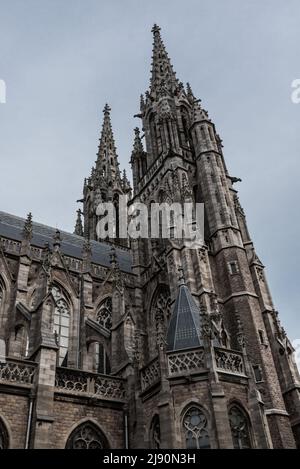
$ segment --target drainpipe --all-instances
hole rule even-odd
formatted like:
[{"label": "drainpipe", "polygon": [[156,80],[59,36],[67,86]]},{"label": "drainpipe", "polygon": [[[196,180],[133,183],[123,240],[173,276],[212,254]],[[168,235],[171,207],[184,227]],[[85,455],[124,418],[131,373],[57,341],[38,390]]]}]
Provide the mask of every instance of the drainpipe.
[{"label": "drainpipe", "polygon": [[26,435],[25,445],[25,449],[28,449],[29,447],[29,443],[31,430],[32,420],[33,409],[34,397],[31,395],[29,398],[29,409],[27,422]]},{"label": "drainpipe", "polygon": [[82,364],[82,359],[81,352],[82,354],[81,347],[81,342],[80,340],[81,336],[82,316],[82,311],[84,302],[83,295],[83,291],[84,281],[83,276],[81,273],[80,286],[80,294],[79,298],[80,304],[79,303],[78,326],[77,347],[77,355],[76,359],[77,363],[77,368],[80,369]]},{"label": "drainpipe", "polygon": [[128,434],[128,416],[126,412],[124,414],[124,428],[125,444],[125,449],[129,449]]}]

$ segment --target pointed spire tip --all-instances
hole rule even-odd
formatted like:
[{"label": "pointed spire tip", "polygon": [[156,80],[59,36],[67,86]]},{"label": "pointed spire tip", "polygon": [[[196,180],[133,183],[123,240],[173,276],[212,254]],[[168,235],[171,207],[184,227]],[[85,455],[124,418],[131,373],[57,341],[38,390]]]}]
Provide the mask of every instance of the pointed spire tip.
[{"label": "pointed spire tip", "polygon": [[104,107],[103,112],[105,114],[110,114],[111,109],[109,105],[106,103]]},{"label": "pointed spire tip", "polygon": [[161,29],[155,22],[151,31],[153,34],[158,33],[159,33]]}]

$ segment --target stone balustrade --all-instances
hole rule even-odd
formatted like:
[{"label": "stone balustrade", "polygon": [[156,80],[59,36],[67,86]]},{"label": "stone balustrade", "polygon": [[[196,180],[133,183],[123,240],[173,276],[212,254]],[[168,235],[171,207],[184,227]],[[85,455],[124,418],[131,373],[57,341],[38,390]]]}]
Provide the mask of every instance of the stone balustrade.
[{"label": "stone balustrade", "polygon": [[160,375],[161,377],[160,368],[158,357],[154,358],[149,364],[142,369],[140,373],[141,383],[142,392],[148,389],[158,382],[160,381]]},{"label": "stone balustrade", "polygon": [[91,373],[80,370],[58,367],[56,370],[56,376],[55,385],[56,391],[73,394],[82,395],[86,395],[86,396],[100,399],[117,400],[121,401],[125,399],[125,391],[123,379],[106,375],[100,375],[95,373]]},{"label": "stone balustrade", "polygon": [[193,372],[202,371],[206,370],[205,363],[204,348],[198,348],[196,349],[186,350],[179,352],[168,354],[168,366],[169,376],[171,377],[175,375],[185,374],[189,374]]},{"label": "stone balustrade", "polygon": [[36,363],[30,362],[14,359],[9,359],[5,361],[0,361],[0,383],[8,384],[12,384],[26,386],[32,386],[35,372],[36,368]]},{"label": "stone balustrade", "polygon": [[245,369],[243,357],[242,353],[225,349],[215,348],[215,356],[217,371],[230,373],[233,374],[245,376]]}]

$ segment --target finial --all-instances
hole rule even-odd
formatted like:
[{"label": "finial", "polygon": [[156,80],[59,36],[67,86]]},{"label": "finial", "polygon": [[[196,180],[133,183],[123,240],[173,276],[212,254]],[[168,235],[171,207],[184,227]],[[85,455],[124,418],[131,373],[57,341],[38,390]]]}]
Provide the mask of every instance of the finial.
[{"label": "finial", "polygon": [[195,97],[190,84],[188,81],[186,84],[187,94],[189,99],[190,98],[191,101],[193,102],[195,99]]},{"label": "finial", "polygon": [[110,252],[110,263],[113,268],[116,267],[117,263],[117,257],[115,247],[113,246]]},{"label": "finial", "polygon": [[80,208],[77,211],[77,217],[75,226],[74,233],[75,234],[79,236],[83,236],[83,229],[81,215],[83,215],[83,213]]},{"label": "finial", "polygon": [[161,28],[155,23],[153,26],[152,30],[151,31],[153,34],[158,33],[160,32]]},{"label": "finial", "polygon": [[83,255],[84,257],[91,255],[92,251],[90,240],[89,236],[85,238],[82,249]]},{"label": "finial", "polygon": [[30,211],[27,216],[26,220],[24,224],[23,233],[23,238],[29,240],[32,238],[32,214]]},{"label": "finial", "polygon": [[49,277],[51,269],[51,252],[50,247],[48,242],[47,241],[44,245],[43,254],[43,259],[42,264],[45,271],[48,277]]},{"label": "finial", "polygon": [[110,106],[106,103],[104,108],[103,111],[104,115],[109,115],[111,110]]},{"label": "finial", "polygon": [[185,285],[185,280],[184,271],[182,267],[179,267],[178,270],[179,274],[179,278],[178,282],[179,286]]},{"label": "finial", "polygon": [[54,243],[53,241],[53,246],[58,248],[59,246],[60,248],[61,240],[61,235],[59,230],[57,229],[53,237]]},{"label": "finial", "polygon": [[134,140],[133,149],[133,153],[140,154],[144,152],[143,146],[140,135],[140,131],[138,127],[137,126],[134,130],[135,135]]}]

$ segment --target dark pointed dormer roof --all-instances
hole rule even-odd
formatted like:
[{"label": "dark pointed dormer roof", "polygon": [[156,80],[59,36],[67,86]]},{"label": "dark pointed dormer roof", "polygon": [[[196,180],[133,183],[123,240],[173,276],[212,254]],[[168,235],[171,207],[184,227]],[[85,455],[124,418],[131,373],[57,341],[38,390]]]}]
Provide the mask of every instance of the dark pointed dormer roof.
[{"label": "dark pointed dormer roof", "polygon": [[104,115],[99,147],[98,148],[97,158],[96,165],[96,172],[102,176],[107,179],[114,180],[117,178],[120,179],[119,165],[113,133],[111,122],[110,113],[111,110],[108,104],[106,104],[103,111]]},{"label": "dark pointed dormer roof", "polygon": [[167,351],[172,351],[203,346],[203,342],[201,338],[201,334],[200,311],[182,277],[179,282],[179,289],[178,294],[172,314],[167,333]]},{"label": "dark pointed dormer roof", "polygon": [[175,73],[172,66],[165,47],[160,34],[160,27],[154,23],[152,30],[154,38],[153,46],[152,63],[151,77],[150,84],[150,93],[157,93],[163,84],[169,91],[174,92],[178,85],[178,81]]}]

